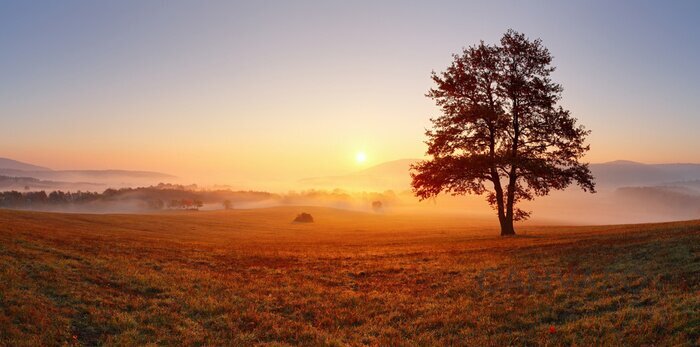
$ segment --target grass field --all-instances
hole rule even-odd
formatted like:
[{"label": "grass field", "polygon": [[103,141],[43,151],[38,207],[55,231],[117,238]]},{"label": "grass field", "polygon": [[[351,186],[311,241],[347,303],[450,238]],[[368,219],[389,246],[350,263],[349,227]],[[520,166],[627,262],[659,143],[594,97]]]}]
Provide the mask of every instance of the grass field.
[{"label": "grass field", "polygon": [[[103,345],[446,345],[700,345],[700,222],[590,227],[523,226],[522,236],[501,239],[491,222],[444,216],[377,215],[321,208],[288,208],[176,213],[153,215],[87,215],[0,211],[0,342],[6,346]],[[312,213],[315,224],[294,224],[289,222],[301,211]]]}]

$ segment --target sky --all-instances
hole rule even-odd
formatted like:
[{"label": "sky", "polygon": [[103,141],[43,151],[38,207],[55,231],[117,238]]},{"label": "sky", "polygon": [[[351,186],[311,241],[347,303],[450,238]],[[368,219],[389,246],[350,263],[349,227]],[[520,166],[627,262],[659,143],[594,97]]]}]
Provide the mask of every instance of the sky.
[{"label": "sky", "polygon": [[[0,1],[0,156],[58,169],[132,169],[162,171],[200,182],[242,184],[263,180],[268,182],[347,173],[389,160],[422,157],[425,151],[424,132],[438,108],[424,95],[431,86],[430,71],[442,71],[451,62],[451,55],[482,40],[494,44],[509,27],[542,40],[554,56],[554,79],[564,87],[562,104],[590,130],[588,162],[602,162],[623,159],[650,163],[700,162],[700,24],[700,1],[631,1],[253,1]],[[367,156],[363,163],[356,162],[359,151]]]}]

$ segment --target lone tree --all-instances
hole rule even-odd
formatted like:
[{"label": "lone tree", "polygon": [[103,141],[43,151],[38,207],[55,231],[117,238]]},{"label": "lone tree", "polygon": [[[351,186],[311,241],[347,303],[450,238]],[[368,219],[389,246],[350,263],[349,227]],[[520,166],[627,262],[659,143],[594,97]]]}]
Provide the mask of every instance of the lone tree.
[{"label": "lone tree", "polygon": [[458,195],[471,194],[486,195],[486,200],[497,212],[502,236],[515,234],[513,222],[529,218],[531,213],[516,207],[519,202],[546,195],[553,189],[563,189],[575,182],[585,191],[596,192],[593,178],[587,164],[579,162],[589,147],[584,142],[589,133],[568,111],[557,105],[563,89],[551,80],[550,75],[555,69],[551,64],[552,56],[539,39],[531,40],[511,29],[506,32],[497,45],[488,45],[483,42],[465,49],[461,55],[455,55],[452,64],[441,74],[431,73],[436,86],[426,94],[441,108],[442,115],[432,119],[433,127],[426,131],[429,159],[413,165],[411,174],[413,191],[421,200],[436,196],[442,192]]}]

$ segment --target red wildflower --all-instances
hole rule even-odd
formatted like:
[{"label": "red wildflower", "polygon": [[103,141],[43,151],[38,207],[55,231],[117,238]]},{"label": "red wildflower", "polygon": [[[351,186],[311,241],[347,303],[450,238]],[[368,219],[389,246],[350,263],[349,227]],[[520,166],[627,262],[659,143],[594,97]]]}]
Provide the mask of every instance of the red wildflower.
[{"label": "red wildflower", "polygon": [[552,334],[556,333],[556,328],[554,326],[550,326],[549,329],[549,333]]}]

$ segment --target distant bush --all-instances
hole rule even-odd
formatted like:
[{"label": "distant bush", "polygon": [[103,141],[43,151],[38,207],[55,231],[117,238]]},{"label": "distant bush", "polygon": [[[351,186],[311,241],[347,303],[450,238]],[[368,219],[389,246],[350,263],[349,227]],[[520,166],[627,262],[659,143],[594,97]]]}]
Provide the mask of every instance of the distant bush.
[{"label": "distant bush", "polygon": [[175,199],[171,200],[168,206],[171,209],[197,210],[203,206],[203,202],[201,200],[193,199],[181,199],[179,200]]},{"label": "distant bush", "polygon": [[376,212],[380,212],[382,209],[383,205],[381,201],[373,201],[372,204],[372,209]]},{"label": "distant bush", "polygon": [[309,214],[304,212],[305,213],[298,214],[294,220],[294,222],[301,223],[313,223],[314,221],[313,217]]}]

